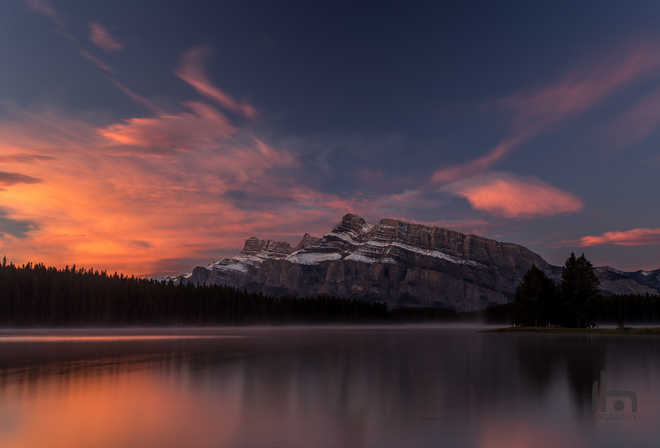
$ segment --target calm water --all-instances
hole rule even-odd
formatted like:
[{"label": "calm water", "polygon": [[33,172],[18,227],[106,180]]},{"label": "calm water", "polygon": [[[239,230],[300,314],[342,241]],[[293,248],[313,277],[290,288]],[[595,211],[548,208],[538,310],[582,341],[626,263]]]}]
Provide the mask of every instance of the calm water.
[{"label": "calm water", "polygon": [[[658,447],[660,442],[660,338],[633,336],[571,336],[480,334],[473,328],[371,327],[239,329],[47,332],[0,332],[0,446],[4,448],[178,447],[552,447],[597,446]],[[607,381],[600,394],[607,411],[592,410],[592,386],[603,370]],[[637,412],[633,412],[633,397],[637,398]]]}]

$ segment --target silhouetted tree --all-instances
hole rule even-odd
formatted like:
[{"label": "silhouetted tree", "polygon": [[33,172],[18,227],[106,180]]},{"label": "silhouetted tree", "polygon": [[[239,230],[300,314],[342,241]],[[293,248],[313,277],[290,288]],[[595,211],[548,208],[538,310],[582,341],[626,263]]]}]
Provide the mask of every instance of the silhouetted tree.
[{"label": "silhouetted tree", "polygon": [[551,323],[556,323],[559,303],[557,288],[553,280],[546,275],[543,271],[533,264],[523,278],[521,283],[516,290],[512,314],[512,323],[516,325],[529,326],[545,326]]},{"label": "silhouetted tree", "polygon": [[563,315],[561,318],[562,325],[569,327],[591,327],[594,323],[594,303],[599,295],[599,281],[594,272],[592,264],[585,258],[584,254],[577,258],[573,252],[566,261],[561,276],[560,291],[563,308]]}]

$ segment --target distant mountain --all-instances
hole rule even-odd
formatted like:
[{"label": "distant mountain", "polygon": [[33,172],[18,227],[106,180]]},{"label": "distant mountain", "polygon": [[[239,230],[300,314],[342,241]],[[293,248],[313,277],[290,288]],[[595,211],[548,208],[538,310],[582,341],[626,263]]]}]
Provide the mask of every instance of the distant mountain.
[{"label": "distant mountain", "polygon": [[[538,255],[522,246],[440,228],[384,218],[374,225],[360,217],[348,213],[331,232],[318,239],[306,233],[297,247],[285,242],[249,238],[239,255],[216,262],[204,267],[197,267],[190,273],[178,277],[176,281],[184,283],[227,285],[271,295],[318,296],[322,295],[369,300],[385,301],[391,306],[441,306],[463,311],[479,310],[488,306],[510,302],[525,273],[534,264],[558,281],[562,268],[549,264]],[[660,270],[653,271],[621,272],[606,266],[594,269],[601,282],[601,291],[606,294],[660,292]]]}]

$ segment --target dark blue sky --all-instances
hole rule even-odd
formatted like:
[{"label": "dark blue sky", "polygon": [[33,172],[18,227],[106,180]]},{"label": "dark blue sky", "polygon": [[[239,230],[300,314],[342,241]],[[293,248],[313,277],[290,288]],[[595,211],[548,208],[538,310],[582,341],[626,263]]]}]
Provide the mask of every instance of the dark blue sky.
[{"label": "dark blue sky", "polygon": [[372,220],[389,217],[436,225],[525,245],[559,266],[571,251],[584,252],[593,263],[627,270],[659,268],[660,239],[658,127],[660,120],[660,4],[656,1],[488,2],[122,1],[11,0],[0,4],[0,243],[8,258],[17,262],[42,261],[60,266],[74,263],[141,275],[173,273],[235,253],[249,235],[296,242],[305,231],[318,235],[331,229],[347,211]]}]

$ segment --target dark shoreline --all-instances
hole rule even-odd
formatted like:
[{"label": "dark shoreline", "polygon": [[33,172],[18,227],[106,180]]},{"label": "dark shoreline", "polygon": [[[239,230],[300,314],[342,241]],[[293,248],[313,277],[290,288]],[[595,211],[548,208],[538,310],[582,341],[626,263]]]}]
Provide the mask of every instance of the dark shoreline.
[{"label": "dark shoreline", "polygon": [[591,329],[579,328],[549,327],[505,327],[495,329],[478,331],[481,333],[531,333],[554,334],[591,334],[614,335],[660,335],[660,327],[636,328],[610,329],[590,328]]}]

